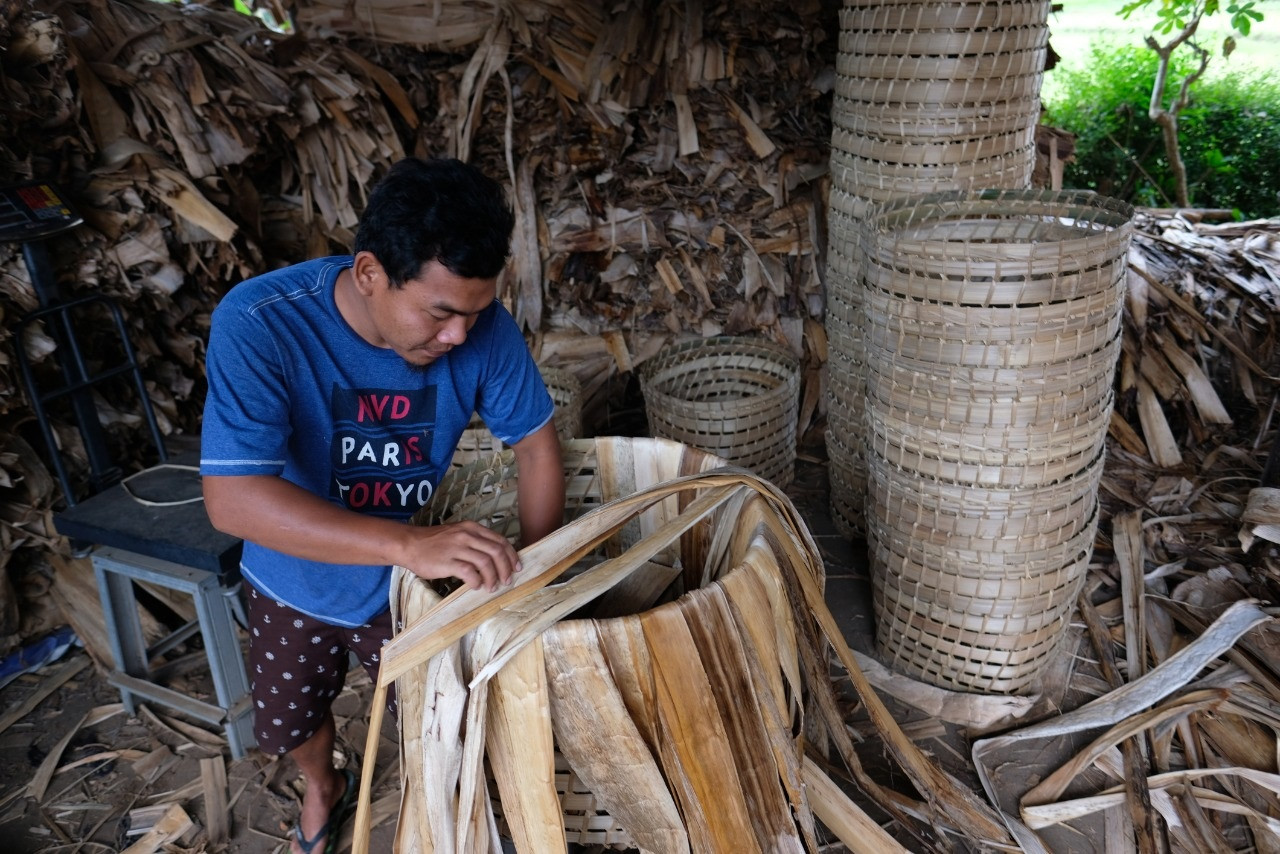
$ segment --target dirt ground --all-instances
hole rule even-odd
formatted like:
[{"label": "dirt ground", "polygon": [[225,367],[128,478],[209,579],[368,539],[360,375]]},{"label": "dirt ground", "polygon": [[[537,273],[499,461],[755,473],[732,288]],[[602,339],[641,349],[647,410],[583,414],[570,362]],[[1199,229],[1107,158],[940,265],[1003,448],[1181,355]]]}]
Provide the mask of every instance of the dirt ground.
[{"label": "dirt ground", "polygon": [[[119,694],[97,673],[83,650],[76,649],[41,670],[18,678],[0,691],[0,839],[4,854],[121,851],[137,843],[165,805],[179,804],[192,821],[191,828],[167,847],[142,849],[178,852],[225,851],[234,854],[275,854],[288,850],[287,837],[300,807],[300,783],[293,762],[252,751],[246,758],[232,762],[221,734],[174,718],[167,710],[145,708],[131,716],[122,709]],[[802,456],[790,494],[809,524],[827,560],[829,603],[854,647],[868,651],[871,642],[869,588],[864,570],[856,565],[850,544],[834,533],[826,514],[826,485],[820,444]],[[391,851],[398,805],[397,732],[389,719],[382,728],[374,781],[375,824],[371,838],[372,852]],[[354,668],[335,706],[342,763],[362,769],[373,686],[362,670]],[[202,775],[213,773],[219,761],[226,770],[227,814],[208,815]],[[197,669],[183,683],[193,696],[212,693]],[[49,767],[58,769],[43,788],[43,798],[32,797],[31,788],[45,783],[40,773],[47,758],[57,752]],[[225,843],[210,844],[207,830],[226,826]],[[351,821],[341,836],[338,851],[350,851]],[[49,685],[74,667],[80,669],[48,695]],[[823,850],[840,853],[844,847],[833,844]]]}]

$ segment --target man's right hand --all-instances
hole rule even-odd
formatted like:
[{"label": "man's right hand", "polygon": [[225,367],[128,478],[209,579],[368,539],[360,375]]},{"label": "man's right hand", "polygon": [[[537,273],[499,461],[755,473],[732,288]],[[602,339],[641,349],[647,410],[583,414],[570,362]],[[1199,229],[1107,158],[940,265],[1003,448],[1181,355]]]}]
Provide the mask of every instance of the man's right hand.
[{"label": "man's right hand", "polygon": [[465,521],[425,527],[413,527],[405,560],[399,564],[423,579],[457,578],[471,588],[483,588],[492,591],[509,583],[512,575],[520,569],[517,553],[511,544],[499,534],[473,521]]}]

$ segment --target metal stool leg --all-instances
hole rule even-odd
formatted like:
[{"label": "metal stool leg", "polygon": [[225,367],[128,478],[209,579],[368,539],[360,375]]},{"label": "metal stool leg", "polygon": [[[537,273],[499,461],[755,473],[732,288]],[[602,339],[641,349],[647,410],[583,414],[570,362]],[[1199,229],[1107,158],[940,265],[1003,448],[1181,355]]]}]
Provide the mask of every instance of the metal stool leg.
[{"label": "metal stool leg", "polygon": [[222,587],[222,594],[227,600],[237,625],[248,631],[248,621],[244,595],[244,587],[241,582],[237,582],[232,587]]},{"label": "metal stool leg", "polygon": [[[233,759],[243,758],[245,751],[257,744],[252,732],[252,709],[247,674],[236,631],[232,605],[213,573],[106,546],[95,551],[92,558],[102,594],[104,613],[117,669],[108,678],[118,688],[131,714],[138,699],[154,701],[225,729]],[[193,596],[218,703],[214,704],[193,698],[153,681],[131,581],[145,581]]]},{"label": "metal stool leg", "polygon": [[243,657],[237,636],[231,599],[211,573],[200,585],[194,595],[199,620],[219,705],[228,711],[224,727],[233,758],[241,758],[246,748],[257,744],[252,729],[252,710],[250,698],[250,688]]},{"label": "metal stool leg", "polygon": [[[95,555],[92,561],[100,594],[106,630],[116,669],[120,672],[139,678],[145,678],[149,670],[146,649],[131,578],[111,571],[111,565],[101,562]],[[136,702],[133,692],[118,685],[123,704],[130,715],[136,714]]]}]

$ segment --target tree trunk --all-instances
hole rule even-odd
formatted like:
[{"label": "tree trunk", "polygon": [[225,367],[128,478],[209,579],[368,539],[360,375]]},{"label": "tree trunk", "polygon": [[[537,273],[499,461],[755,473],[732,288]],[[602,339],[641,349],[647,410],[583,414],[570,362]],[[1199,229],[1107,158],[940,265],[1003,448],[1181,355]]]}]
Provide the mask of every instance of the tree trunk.
[{"label": "tree trunk", "polygon": [[[1149,117],[1160,126],[1171,173],[1174,181],[1175,203],[1180,207],[1189,207],[1190,203],[1185,164],[1181,156],[1178,132],[1178,113],[1190,103],[1190,85],[1202,76],[1208,64],[1209,52],[1191,40],[1198,28],[1202,16],[1196,15],[1173,40],[1162,46],[1151,36],[1146,36],[1146,44],[1160,57],[1149,106]],[[1172,54],[1184,42],[1200,55],[1200,67],[1181,81],[1177,96],[1166,109],[1164,105]]]},{"label": "tree trunk", "polygon": [[1152,116],[1160,127],[1170,171],[1174,184],[1175,205],[1186,208],[1190,206],[1188,185],[1185,164],[1180,152],[1180,145],[1178,133],[1178,117],[1176,113],[1161,110],[1158,115]]}]

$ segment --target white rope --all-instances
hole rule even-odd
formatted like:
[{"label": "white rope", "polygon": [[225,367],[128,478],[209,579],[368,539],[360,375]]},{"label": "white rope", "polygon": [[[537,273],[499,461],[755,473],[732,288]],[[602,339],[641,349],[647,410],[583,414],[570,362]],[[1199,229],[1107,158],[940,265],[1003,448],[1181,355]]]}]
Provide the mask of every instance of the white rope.
[{"label": "white rope", "polygon": [[161,507],[178,506],[203,501],[203,495],[181,500],[158,502],[143,498],[128,488],[128,482],[142,475],[165,468],[196,472],[200,470],[196,466],[162,463],[135,473],[123,479],[120,484],[126,493],[135,501],[145,506],[154,507]]}]

